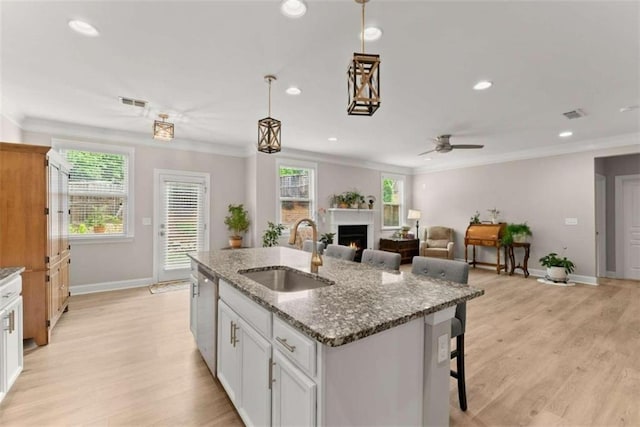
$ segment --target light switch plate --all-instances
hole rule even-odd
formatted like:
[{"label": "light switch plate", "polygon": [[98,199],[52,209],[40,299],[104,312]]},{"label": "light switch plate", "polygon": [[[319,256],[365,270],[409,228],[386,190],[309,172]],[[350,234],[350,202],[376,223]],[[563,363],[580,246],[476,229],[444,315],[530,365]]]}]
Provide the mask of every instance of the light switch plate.
[{"label": "light switch plate", "polygon": [[578,223],[578,219],[576,218],[565,218],[565,225],[577,225]]},{"label": "light switch plate", "polygon": [[143,217],[142,220],[142,225],[147,226],[153,225],[152,224],[152,219],[148,217]]}]

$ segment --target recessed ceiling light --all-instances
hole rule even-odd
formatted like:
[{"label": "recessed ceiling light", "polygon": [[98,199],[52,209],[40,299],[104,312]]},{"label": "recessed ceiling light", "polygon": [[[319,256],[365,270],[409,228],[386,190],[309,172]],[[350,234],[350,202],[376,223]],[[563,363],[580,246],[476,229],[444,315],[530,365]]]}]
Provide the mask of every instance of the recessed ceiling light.
[{"label": "recessed ceiling light", "polygon": [[571,131],[562,131],[564,132],[560,132],[558,136],[562,138],[567,138],[573,135],[573,132]]},{"label": "recessed ceiling light", "polygon": [[473,88],[475,90],[485,90],[491,87],[492,87],[493,83],[491,81],[483,80],[476,83]]},{"label": "recessed ceiling light", "polygon": [[619,110],[621,113],[626,112],[632,111],[637,109],[640,108],[640,106],[638,105],[630,105],[632,106],[628,106],[620,108]]},{"label": "recessed ceiling light", "polygon": [[301,94],[301,90],[298,87],[292,86],[286,89],[286,93],[290,95],[299,95]]},{"label": "recessed ceiling light", "polygon": [[91,37],[96,37],[99,35],[99,31],[95,27],[88,23],[80,20],[69,20],[68,24],[70,28],[80,34]]},{"label": "recessed ceiling light", "polygon": [[[364,40],[367,41],[375,41],[381,38],[382,34],[382,30],[380,28],[371,26],[372,27],[366,27],[364,30]],[[359,36],[362,40],[362,33],[360,33]]]},{"label": "recessed ceiling light", "polygon": [[305,3],[301,0],[283,0],[280,7],[282,14],[290,18],[299,18],[305,15],[307,8]]},{"label": "recessed ceiling light", "polygon": [[338,138],[336,137],[330,137],[329,136],[328,141],[333,142],[337,142],[338,140]]}]

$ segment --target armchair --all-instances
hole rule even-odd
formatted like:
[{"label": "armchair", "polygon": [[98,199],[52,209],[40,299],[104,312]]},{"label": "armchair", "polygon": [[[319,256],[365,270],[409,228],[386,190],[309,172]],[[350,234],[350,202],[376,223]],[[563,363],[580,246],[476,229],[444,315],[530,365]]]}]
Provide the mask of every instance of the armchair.
[{"label": "armchair", "polygon": [[448,259],[454,259],[454,230],[451,228],[439,226],[434,226],[432,227],[427,227],[425,231],[425,238],[420,244],[420,256],[427,257],[432,257]]}]

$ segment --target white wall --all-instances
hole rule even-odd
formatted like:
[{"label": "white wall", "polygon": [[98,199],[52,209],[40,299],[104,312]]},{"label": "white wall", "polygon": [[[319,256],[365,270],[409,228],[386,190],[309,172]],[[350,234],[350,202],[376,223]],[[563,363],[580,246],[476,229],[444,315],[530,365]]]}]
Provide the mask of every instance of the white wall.
[{"label": "white wall", "polygon": [[[565,255],[576,263],[576,275],[595,277],[594,157],[639,152],[640,148],[637,144],[623,147],[511,162],[422,174],[414,176],[413,205],[423,211],[423,225],[440,225],[452,227],[456,230],[455,258],[464,259],[464,235],[471,216],[478,210],[482,220],[490,219],[487,210],[496,207],[501,211],[500,219],[504,222],[527,222],[531,227],[533,235],[529,268],[540,269],[538,259],[551,251],[561,253],[566,246]],[[495,263],[495,250],[479,247],[481,260]],[[578,218],[578,226],[565,225],[565,218]]]},{"label": "white wall", "polygon": [[23,136],[23,132],[21,128],[15,122],[4,115],[0,114],[0,141],[5,142],[22,142]]},{"label": "white wall", "polygon": [[[154,200],[153,201],[154,169],[168,169],[211,173],[211,206],[209,224],[211,249],[217,249],[228,246],[228,234],[223,221],[230,203],[243,203],[245,199],[245,163],[243,158],[197,152],[137,145],[135,149],[134,180],[134,218],[135,236],[132,242],[97,244],[83,244],[72,241],[71,286],[73,291],[73,286],[100,284],[111,282],[134,281],[153,277],[153,226],[142,226],[142,217],[153,218]],[[51,142],[51,135],[31,132],[25,132],[25,138],[31,143]],[[94,140],[90,141],[86,142],[101,142]]]}]

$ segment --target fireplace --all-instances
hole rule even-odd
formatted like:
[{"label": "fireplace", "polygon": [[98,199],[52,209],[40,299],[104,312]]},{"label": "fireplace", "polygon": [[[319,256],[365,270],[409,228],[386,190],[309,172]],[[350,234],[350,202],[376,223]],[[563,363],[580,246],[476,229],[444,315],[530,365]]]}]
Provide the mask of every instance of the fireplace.
[{"label": "fireplace", "polygon": [[367,225],[338,225],[338,245],[348,246],[356,248],[355,262],[360,262],[363,250],[367,248]]}]

